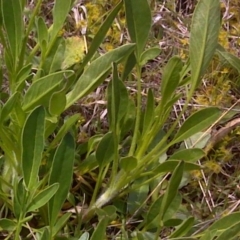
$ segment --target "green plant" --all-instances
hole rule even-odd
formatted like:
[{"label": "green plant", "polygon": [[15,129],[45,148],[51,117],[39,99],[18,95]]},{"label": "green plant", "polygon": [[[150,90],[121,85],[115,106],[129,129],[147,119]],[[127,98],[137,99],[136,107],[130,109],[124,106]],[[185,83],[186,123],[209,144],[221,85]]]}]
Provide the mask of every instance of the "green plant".
[{"label": "green plant", "polygon": [[[143,220],[131,234],[132,239],[158,239],[159,235],[164,235],[164,230],[170,227],[175,230],[169,233],[169,239],[180,239],[191,231],[194,221],[193,217],[177,218],[176,214],[181,203],[181,197],[178,192],[184,172],[201,169],[195,162],[205,155],[203,150],[192,147],[175,152],[167,160],[165,156],[168,149],[177,143],[187,140],[216,122],[221,112],[216,108],[207,108],[196,112],[189,117],[176,132],[178,121],[185,112],[195,90],[199,85],[201,79],[217,47],[218,34],[220,25],[219,0],[203,0],[198,3],[192,22],[190,42],[190,60],[185,63],[177,56],[172,57],[164,69],[161,84],[161,100],[156,107],[153,92],[149,90],[145,110],[142,109],[141,82],[141,74],[144,64],[158,55],[160,50],[156,48],[145,49],[151,25],[151,12],[147,0],[130,0],[120,1],[108,15],[93,39],[86,55],[81,57],[81,51],[76,53],[76,61],[66,60],[71,48],[71,44],[59,34],[64,25],[65,19],[73,5],[73,1],[55,0],[53,11],[53,24],[48,27],[38,14],[42,1],[38,0],[34,9],[28,19],[24,11],[27,1],[19,0],[2,0],[1,5],[1,19],[0,40],[3,47],[2,62],[2,86],[7,86],[7,91],[1,93],[0,136],[0,146],[2,150],[0,187],[1,213],[0,228],[7,232],[6,239],[15,238],[55,239],[67,233],[68,239],[89,239],[89,234],[80,230],[81,226],[88,225],[97,213],[98,223],[91,236],[92,240],[105,238],[105,230],[111,220],[115,220],[118,213],[123,213],[124,203],[119,206],[115,200],[119,196],[127,196],[127,211],[134,216],[141,212]],[[76,144],[76,124],[80,117],[78,113],[62,120],[62,113],[71,107],[75,102],[89,94],[109,76],[112,68],[112,78],[107,87],[107,102],[109,129],[108,133],[92,136],[87,143]],[[69,193],[72,183],[73,173],[92,174],[98,169],[95,185],[90,195],[87,210],[80,213],[75,220],[77,227],[75,228],[69,224],[71,213],[62,213],[61,209],[67,200],[74,205],[74,197]],[[132,43],[121,46],[99,57],[95,54],[124,3],[127,27]],[[235,213],[218,221],[202,234],[192,237],[203,239],[222,239],[231,231],[238,235],[237,222],[235,218],[240,213]],[[164,126],[169,117],[173,105],[184,95],[177,92],[180,88],[185,94],[186,102],[179,116],[166,132]],[[136,104],[130,97],[124,82],[136,67],[137,95]],[[165,173],[172,173],[163,194],[158,194],[157,190],[162,189],[162,181],[166,179]],[[124,70],[120,75],[116,69],[119,63],[124,63]],[[34,39],[31,48],[28,47],[30,38]],[[143,207],[149,208],[147,213],[142,212]],[[191,69],[191,78],[185,78]],[[85,159],[79,163],[79,155]],[[64,225],[73,228],[66,231]],[[72,46],[76,46],[75,38]]]}]

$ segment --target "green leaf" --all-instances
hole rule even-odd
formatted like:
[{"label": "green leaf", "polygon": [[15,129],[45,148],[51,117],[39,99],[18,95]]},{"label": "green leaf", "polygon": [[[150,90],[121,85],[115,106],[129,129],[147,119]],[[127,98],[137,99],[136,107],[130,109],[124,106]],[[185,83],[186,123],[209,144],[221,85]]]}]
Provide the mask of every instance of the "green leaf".
[{"label": "green leaf", "polygon": [[214,230],[221,231],[229,228],[234,225],[238,222],[239,222],[240,216],[240,212],[235,212],[230,214],[229,214],[221,218],[213,223],[213,224],[207,229],[211,231]]},{"label": "green leaf", "polygon": [[91,171],[99,166],[95,154],[92,154],[90,155],[79,164],[79,174],[82,175],[86,173]]},{"label": "green leaf", "polygon": [[24,66],[23,67],[18,73],[16,78],[17,82],[17,85],[15,89],[16,91],[20,91],[23,89],[19,87],[21,87],[24,86],[24,82],[30,75],[32,67],[32,64],[29,64]]},{"label": "green leaf", "polygon": [[221,57],[229,64],[239,72],[240,72],[240,59],[234,55],[228,52],[226,52],[224,48],[220,45],[218,45],[217,52],[220,57]]},{"label": "green leaf", "polygon": [[59,218],[54,226],[53,231],[53,236],[56,236],[59,231],[65,226],[72,214],[73,213],[66,213],[64,214]]},{"label": "green leaf", "polygon": [[131,72],[136,64],[136,58],[134,52],[132,52],[125,61],[124,66],[124,68],[121,78],[122,81],[125,81],[128,76]]},{"label": "green leaf", "polygon": [[[130,214],[134,214],[137,209],[141,206],[142,208],[142,204],[146,199],[148,195],[149,191],[149,186],[148,184],[144,184],[142,183],[146,180],[145,176],[144,178],[140,178],[134,181],[133,185],[132,183],[132,188],[133,188],[130,192],[127,201],[127,209]],[[135,187],[139,185],[139,187]]]},{"label": "green leaf", "polygon": [[60,88],[60,84],[63,83],[64,77],[65,79],[65,74],[70,74],[73,72],[71,71],[61,71],[46,76],[35,81],[29,88],[26,93],[23,102],[23,110],[27,111],[34,108],[35,107],[42,104],[45,105],[46,100],[47,102],[48,103],[54,91],[60,90],[57,88]]},{"label": "green leaf", "polygon": [[160,212],[161,214],[159,218],[161,221],[164,216],[170,205],[174,199],[178,191],[179,185],[180,185],[183,174],[184,167],[184,163],[182,160],[178,165],[173,172],[166,191],[163,197],[161,204]]},{"label": "green leaf", "polygon": [[16,180],[14,184],[13,193],[13,211],[16,218],[17,219],[19,220],[22,215],[23,217],[26,213],[25,209],[26,207],[26,194],[27,192],[24,185],[22,177],[20,180]]},{"label": "green leaf", "polygon": [[138,162],[136,158],[132,156],[126,156],[128,157],[124,157],[120,159],[120,166],[124,171],[129,172],[130,172],[137,167],[137,164]]},{"label": "green leaf", "polygon": [[[53,47],[52,51],[50,51],[50,53],[47,58],[50,62],[50,66],[49,73],[54,73],[64,68],[62,68],[62,67],[65,56],[64,56],[66,52],[66,46],[64,40],[59,40],[54,44],[58,45]],[[55,49],[56,46],[56,51],[54,51]]]},{"label": "green leaf", "polygon": [[34,197],[32,201],[29,205],[27,211],[29,212],[34,211],[45,205],[52,197],[55,194],[59,187],[59,185],[60,184],[56,183],[52,185],[47,187],[43,190],[41,191],[35,196]]},{"label": "green leaf", "polygon": [[113,63],[113,80],[109,83],[108,90],[108,112],[109,120],[112,131],[117,131],[115,130],[117,126],[118,125],[119,125],[122,118],[126,115],[128,108],[129,99],[128,98],[128,92],[124,84],[118,77],[117,69],[117,65]]},{"label": "green leaf", "polygon": [[[55,0],[55,2],[53,10],[53,23],[52,30],[50,34],[51,40],[49,41],[54,42],[56,38],[63,26],[66,18],[71,8],[72,2],[72,1],[68,0],[70,1]],[[51,43],[50,46],[51,48]]]},{"label": "green leaf", "polygon": [[149,130],[152,125],[153,121],[154,121],[154,117],[155,103],[154,96],[150,88],[148,91],[148,94],[146,108],[144,116],[143,127],[142,137],[143,135],[143,138],[145,134],[148,133]]},{"label": "green leaf", "polygon": [[[156,228],[156,225],[152,223],[154,222],[154,221],[160,213],[159,210],[160,212],[160,207],[162,202],[163,196],[159,196],[152,204],[149,209],[147,213],[147,215],[144,222],[143,221],[144,229],[147,230],[152,228]],[[159,227],[160,223],[158,220],[158,225]]]},{"label": "green leaf", "polygon": [[113,160],[114,150],[114,137],[112,132],[108,132],[108,133],[104,135],[99,144],[96,151],[96,158],[99,164],[99,167],[102,168],[107,165],[107,164]]},{"label": "green leaf", "polygon": [[17,223],[14,221],[9,219],[3,218],[1,219],[0,220],[0,230],[3,231],[7,231],[12,232],[16,229]]},{"label": "green leaf", "polygon": [[205,156],[205,152],[203,150],[196,148],[192,148],[190,149],[186,149],[180,150],[174,153],[170,158],[170,159],[181,160],[194,162],[200,159]]},{"label": "green leaf", "polygon": [[[172,222],[173,224],[177,224],[178,226],[178,221],[176,218],[176,222],[174,218],[179,208],[182,203],[182,198],[180,194],[178,192],[176,195],[169,206],[165,214],[163,219],[164,225],[165,227],[165,223],[168,222],[168,223],[172,221],[170,220],[174,220]],[[173,225],[171,226],[175,226],[177,225]]]},{"label": "green leaf", "polygon": [[100,220],[106,218],[106,217],[110,220],[115,220],[117,216],[116,211],[117,210],[115,206],[111,205],[110,205],[108,206],[107,206],[103,208],[96,209],[96,214],[98,215],[98,219]]},{"label": "green leaf", "polygon": [[170,238],[175,238],[183,236],[186,236],[189,231],[191,230],[194,223],[194,218],[192,217],[190,217],[184,221],[183,222],[171,235]]},{"label": "green leaf", "polygon": [[64,111],[66,103],[66,96],[65,91],[61,91],[53,93],[50,99],[49,106],[49,111],[51,115],[55,115],[58,116]]},{"label": "green leaf", "polygon": [[206,70],[215,52],[218,42],[218,38],[221,21],[220,16],[220,0],[202,0],[197,2],[198,3],[194,12],[192,20],[190,40],[190,55],[191,75],[192,79],[191,82],[193,91],[198,84],[200,78]]},{"label": "green leaf", "polygon": [[1,124],[5,123],[3,122],[9,119],[10,115],[15,107],[17,101],[19,100],[20,94],[21,93],[17,92],[13,94],[7,101],[4,105],[0,113],[0,124]]},{"label": "green leaf", "polygon": [[93,61],[90,65],[83,73],[73,88],[73,90],[68,93],[67,96],[67,104],[65,109],[66,109],[76,102],[79,99],[85,96],[92,91],[105,79],[101,78],[106,75],[106,73],[110,70],[112,62],[113,63],[114,62],[118,63],[119,62],[133,51],[135,45],[133,44],[127,44],[111,51]]},{"label": "green leaf", "polygon": [[57,217],[60,211],[63,204],[66,199],[71,185],[73,172],[73,167],[75,156],[75,145],[73,137],[68,133],[63,139],[57,149],[54,156],[50,174],[49,181],[49,186],[55,183],[59,183],[59,187],[54,197],[50,199],[48,207],[49,209],[49,220],[51,227],[55,224]]},{"label": "green leaf", "polygon": [[16,63],[18,59],[21,49],[23,34],[23,20],[21,2],[20,0],[7,0],[9,1],[3,0],[5,1],[1,1],[1,6],[4,26],[5,28],[7,38],[7,42],[9,46],[14,63],[15,67],[16,67]]},{"label": "green leaf", "polygon": [[143,66],[150,60],[154,59],[155,58],[160,54],[161,50],[161,49],[157,47],[153,47],[153,48],[148,49],[144,51],[141,55],[140,60],[140,65]]},{"label": "green leaf", "polygon": [[38,17],[36,25],[37,25],[38,43],[40,44],[41,52],[42,55],[45,55],[46,51],[46,46],[48,42],[49,38],[48,29],[44,20],[42,17]]},{"label": "green leaf", "polygon": [[206,232],[205,230],[205,234],[199,239],[202,240],[211,240],[215,239],[216,234],[217,230],[213,230],[211,231],[207,230]]},{"label": "green leaf", "polygon": [[230,227],[226,229],[216,238],[214,239],[217,240],[223,240],[230,239],[228,240],[232,239],[235,240],[237,236],[238,238],[239,236],[240,230],[239,225],[240,221],[237,222],[233,225]]},{"label": "green leaf", "polygon": [[219,117],[221,113],[219,109],[214,107],[209,107],[211,108],[202,109],[196,112],[189,117],[183,124],[177,133],[174,139],[173,138],[172,144],[182,141],[203,130],[210,126],[212,124],[216,122]]},{"label": "green leaf", "polygon": [[[179,163],[179,161],[169,160],[161,164],[156,168],[154,170],[152,173],[154,175],[161,173],[170,172],[171,172],[176,168]],[[186,171],[199,170],[200,168],[201,167],[197,164],[192,163],[188,162],[185,162],[184,166],[184,170]]]},{"label": "green leaf", "polygon": [[44,227],[44,228],[40,230],[42,230],[42,234],[40,240],[42,240],[51,239],[49,227]]},{"label": "green leaf", "polygon": [[107,17],[106,19],[99,29],[91,43],[91,45],[80,67],[80,70],[82,70],[91,59],[97,51],[100,45],[101,45],[105,38],[108,31],[112,25],[112,24],[114,20],[121,8],[123,4],[123,3],[121,0],[113,9]]},{"label": "green leaf", "polygon": [[147,0],[124,0],[125,6],[125,11],[127,23],[128,31],[131,38],[132,42],[136,43],[137,52],[136,55],[137,61],[140,62],[140,56],[142,53],[145,47],[148,38],[152,20],[150,7]]},{"label": "green leaf", "polygon": [[108,217],[104,218],[100,221],[99,222],[95,230],[94,231],[90,240],[95,240],[106,239],[106,230],[108,223],[109,219],[107,218]]},{"label": "green leaf", "polygon": [[84,232],[79,239],[80,240],[89,240],[89,233],[88,232]]},{"label": "green leaf", "polygon": [[40,106],[32,111],[29,115],[24,126],[21,139],[21,144],[22,154],[21,158],[23,175],[24,177],[24,181],[28,189],[34,189],[38,181],[38,173],[42,158],[42,154],[44,149],[44,142],[45,120],[45,112],[44,108]]},{"label": "green leaf", "polygon": [[168,62],[164,69],[162,78],[161,93],[161,106],[163,106],[165,105],[171,100],[174,93],[179,84],[180,78],[180,73],[182,69],[183,65],[181,60],[179,57],[173,56]]}]

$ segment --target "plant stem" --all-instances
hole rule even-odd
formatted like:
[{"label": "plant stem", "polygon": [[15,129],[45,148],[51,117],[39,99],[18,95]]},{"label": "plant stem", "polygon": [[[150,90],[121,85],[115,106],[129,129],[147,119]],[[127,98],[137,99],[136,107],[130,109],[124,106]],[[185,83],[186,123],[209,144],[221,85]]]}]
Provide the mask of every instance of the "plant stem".
[{"label": "plant stem", "polygon": [[130,156],[134,154],[136,148],[138,135],[139,133],[140,122],[141,116],[141,103],[142,99],[141,94],[141,67],[138,63],[136,67],[137,73],[137,103],[136,118],[134,132],[131,146],[128,155]]}]

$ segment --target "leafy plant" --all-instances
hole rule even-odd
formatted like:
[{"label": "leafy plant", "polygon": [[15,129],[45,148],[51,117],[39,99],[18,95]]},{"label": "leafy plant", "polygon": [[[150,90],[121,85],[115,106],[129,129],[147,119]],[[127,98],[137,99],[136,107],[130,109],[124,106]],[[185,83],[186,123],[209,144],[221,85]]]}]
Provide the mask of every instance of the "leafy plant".
[{"label": "leafy plant", "polygon": [[[1,60],[4,64],[2,70],[2,85],[7,87],[7,91],[1,94],[0,135],[0,146],[2,150],[2,163],[0,196],[2,218],[0,222],[0,228],[8,233],[6,239],[15,238],[56,239],[67,232],[68,239],[89,239],[89,233],[81,231],[82,226],[87,226],[96,214],[99,222],[91,234],[91,240],[104,239],[109,222],[113,221],[126,205],[133,217],[140,213],[144,221],[130,234],[133,239],[158,239],[165,229],[170,227],[174,229],[168,236],[175,240],[187,235],[192,228],[194,220],[191,216],[183,219],[176,216],[181,203],[181,197],[178,192],[184,173],[201,167],[195,162],[205,154],[201,149],[192,148],[179,151],[166,158],[167,150],[176,144],[187,140],[194,135],[204,130],[217,121],[220,115],[219,109],[213,107],[200,110],[192,114],[176,132],[178,122],[186,111],[189,102],[217,48],[217,42],[220,23],[219,0],[200,0],[193,15],[190,42],[190,61],[184,62],[177,56],[172,57],[164,68],[160,87],[161,101],[156,105],[153,93],[149,89],[145,109],[142,108],[141,73],[145,63],[160,54],[160,48],[146,48],[151,25],[151,11],[147,0],[122,0],[112,9],[95,35],[86,54],[81,52],[83,42],[76,38],[69,40],[60,35],[66,18],[75,1],[54,0],[52,26],[47,26],[44,20],[38,16],[42,1],[38,0],[34,9],[28,18],[25,12],[26,1],[18,0],[1,1],[1,20],[0,39],[4,53]],[[93,91],[110,75],[111,80],[107,88],[107,104],[109,128],[108,133],[92,136],[86,143],[80,144],[76,141],[76,125],[80,117],[79,113],[64,119],[63,113],[68,110],[78,101]],[[94,186],[82,180],[92,190],[86,209],[75,216],[76,229],[69,224],[71,213],[62,211],[64,205],[67,201],[77,209],[75,202],[76,198],[71,190],[74,174],[89,174],[97,179]],[[132,43],[126,44],[98,57],[97,52],[113,22],[124,4],[128,32]],[[234,226],[234,235],[238,235],[237,222],[233,221],[225,228],[218,229],[218,225],[227,219],[223,218],[200,235],[194,237],[203,239],[212,238],[223,239]],[[168,120],[173,106],[182,96],[187,100],[180,114],[169,129],[165,130],[164,125]],[[132,100],[124,82],[136,68],[137,93],[136,102]],[[70,44],[80,44],[80,50],[76,52],[76,61],[72,61],[70,56],[75,57]],[[117,204],[118,196],[126,196],[127,204]],[[118,63],[124,64],[123,72],[118,72]],[[191,72],[191,79],[185,81],[189,68]],[[158,194],[155,190],[164,189],[164,194]],[[73,228],[67,231],[63,229],[66,225]],[[163,180],[167,181],[167,187],[163,189]],[[149,208],[148,213],[144,213],[143,208]],[[29,49],[29,41],[32,37],[33,41]],[[180,88],[185,93],[178,94]],[[80,206],[84,205],[84,195]]]}]

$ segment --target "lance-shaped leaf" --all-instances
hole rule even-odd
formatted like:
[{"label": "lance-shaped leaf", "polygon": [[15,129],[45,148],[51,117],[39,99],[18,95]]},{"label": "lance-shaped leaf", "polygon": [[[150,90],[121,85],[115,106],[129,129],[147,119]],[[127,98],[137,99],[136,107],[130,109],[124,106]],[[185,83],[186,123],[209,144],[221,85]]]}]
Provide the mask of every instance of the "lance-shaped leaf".
[{"label": "lance-shaped leaf", "polygon": [[[68,0],[70,1],[55,0],[55,2],[53,10],[53,23],[52,30],[50,36],[51,34],[51,43],[53,43],[55,40],[61,29],[62,28],[66,18],[71,8],[72,2],[72,1]],[[50,44],[50,48],[51,46],[52,44]]]},{"label": "lance-shaped leaf", "polygon": [[147,0],[126,0],[124,1],[125,5],[126,16],[128,31],[131,38],[132,42],[136,43],[137,52],[136,57],[137,57],[137,61],[140,62],[140,55],[141,55],[143,51],[148,38],[149,33],[151,26],[151,12],[150,7]]},{"label": "lance-shaped leaf", "polygon": [[41,104],[41,105],[45,105],[46,103],[47,107],[53,92],[59,91],[58,87],[59,88],[61,89],[60,84],[64,82],[65,74],[72,73],[72,71],[61,71],[46,76],[39,79],[32,84],[27,91],[24,98],[23,103],[23,110],[27,111],[28,110],[33,108]]},{"label": "lance-shaped leaf", "polygon": [[199,132],[205,129],[215,122],[219,118],[221,113],[219,109],[214,107],[204,109],[200,110],[189,117],[183,124],[177,133],[175,137],[172,142],[172,143],[176,143],[186,139]]},{"label": "lance-shaped leaf", "polygon": [[192,89],[195,89],[199,82],[199,79],[206,70],[215,52],[218,42],[218,38],[220,26],[220,0],[202,0],[198,2],[198,3],[194,12],[192,22],[191,28],[190,43],[190,59],[192,79]]},{"label": "lance-shaped leaf", "polygon": [[135,44],[127,44],[109,52],[93,61],[90,65],[83,73],[73,88],[73,90],[68,93],[67,96],[67,100],[66,109],[79,99],[85,96],[92,91],[100,84],[104,81],[104,78],[103,78],[106,74],[111,68],[111,64],[114,62],[119,63],[123,58],[127,56],[133,51]]},{"label": "lance-shaped leaf", "polygon": [[20,52],[22,40],[23,32],[23,24],[22,19],[23,21],[22,10],[21,1],[19,0],[7,0],[9,1],[3,0],[5,1],[1,1],[1,5],[3,21],[8,43],[10,48],[12,57],[15,63],[16,63],[18,57]]},{"label": "lance-shaped leaf", "polygon": [[48,207],[49,209],[49,221],[52,228],[57,219],[59,213],[63,204],[66,199],[71,185],[73,172],[73,166],[75,157],[75,146],[74,139],[69,132],[63,139],[56,151],[54,157],[50,175],[49,180],[49,186],[55,183],[59,183],[59,187],[53,198],[50,199]]},{"label": "lance-shaped leaf", "polygon": [[25,183],[28,189],[34,189],[38,181],[38,173],[42,158],[42,153],[44,149],[44,142],[45,120],[45,111],[43,107],[38,107],[31,112],[27,119],[23,129],[21,141],[22,153],[21,159],[22,163],[22,169]]}]

